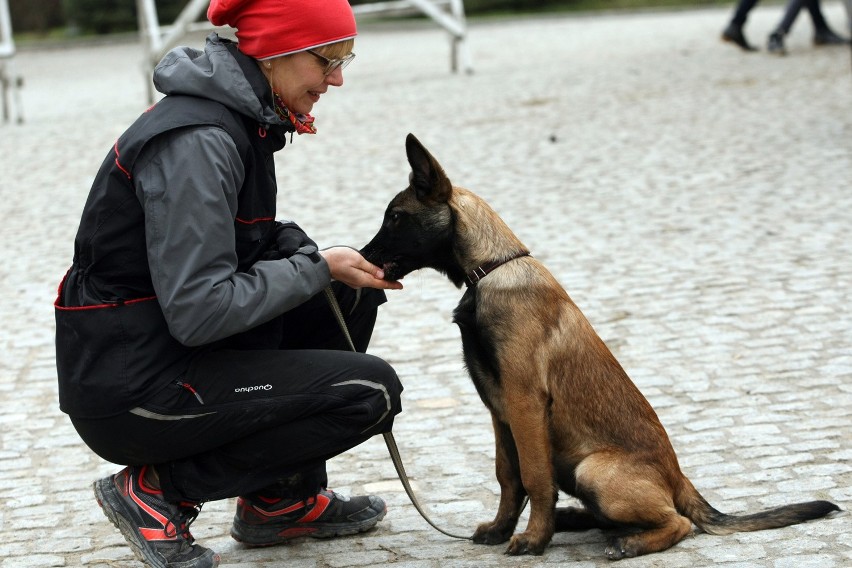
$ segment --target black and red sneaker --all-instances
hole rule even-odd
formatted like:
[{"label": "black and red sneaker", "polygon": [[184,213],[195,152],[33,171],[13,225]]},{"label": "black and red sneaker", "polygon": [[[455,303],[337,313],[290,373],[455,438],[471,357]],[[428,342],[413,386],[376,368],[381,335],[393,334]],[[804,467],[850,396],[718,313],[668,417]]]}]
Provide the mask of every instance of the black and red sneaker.
[{"label": "black and red sneaker", "polygon": [[377,524],[386,514],[386,506],[381,498],[374,496],[345,497],[328,490],[322,490],[314,497],[304,500],[266,498],[258,496],[238,498],[236,515],[231,529],[231,537],[248,546],[269,546],[279,544],[298,537],[307,536],[315,538],[325,538],[355,534],[369,530]]},{"label": "black and red sneaker", "polygon": [[120,531],[132,548],[137,558],[148,566],[156,568],[215,568],[219,563],[219,555],[208,549],[195,544],[188,527],[196,518],[201,508],[201,504],[184,502],[175,504],[165,501],[161,491],[146,486],[143,482],[145,467],[128,467],[117,474],[98,480],[93,484],[95,496],[105,515]]}]

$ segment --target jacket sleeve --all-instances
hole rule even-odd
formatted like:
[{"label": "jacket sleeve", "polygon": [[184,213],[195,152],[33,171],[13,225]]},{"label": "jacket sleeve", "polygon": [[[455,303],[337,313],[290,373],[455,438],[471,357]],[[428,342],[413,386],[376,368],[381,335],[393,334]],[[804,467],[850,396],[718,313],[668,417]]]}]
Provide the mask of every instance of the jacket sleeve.
[{"label": "jacket sleeve", "polygon": [[237,212],[237,197],[244,178],[244,168],[233,140],[223,130],[213,127],[198,127],[169,133],[154,140],[140,155],[133,172],[137,196],[144,207],[147,254],[154,288],[171,333],[178,341],[191,346],[203,345],[255,327],[302,303],[323,289],[330,281],[329,268],[320,255],[298,253],[288,258],[256,262],[248,272],[237,272],[234,223]]}]

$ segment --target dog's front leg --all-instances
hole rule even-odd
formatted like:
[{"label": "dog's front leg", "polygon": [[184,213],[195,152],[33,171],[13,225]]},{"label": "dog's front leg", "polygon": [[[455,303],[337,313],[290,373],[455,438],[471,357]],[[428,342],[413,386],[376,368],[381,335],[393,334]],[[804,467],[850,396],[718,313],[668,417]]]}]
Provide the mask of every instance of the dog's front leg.
[{"label": "dog's front leg", "polygon": [[506,412],[517,449],[522,483],[530,499],[530,519],[524,532],[512,536],[506,554],[516,555],[528,553],[541,555],[552,538],[555,530],[555,507],[557,496],[547,413],[547,403],[533,393],[524,392],[507,399]]},{"label": "dog's front leg", "polygon": [[521,475],[516,446],[511,431],[507,425],[499,420],[496,415],[492,414],[492,419],[495,437],[496,449],[496,476],[501,489],[500,501],[497,513],[493,521],[480,524],[472,537],[473,542],[481,544],[499,544],[507,541],[512,536],[523,506],[523,500],[526,494],[521,481]]}]

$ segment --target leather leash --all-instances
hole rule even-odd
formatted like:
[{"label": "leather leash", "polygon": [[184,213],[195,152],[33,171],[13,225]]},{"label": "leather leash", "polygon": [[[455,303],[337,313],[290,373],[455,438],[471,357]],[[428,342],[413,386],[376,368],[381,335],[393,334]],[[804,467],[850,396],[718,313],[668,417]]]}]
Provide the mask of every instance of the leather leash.
[{"label": "leather leash", "polygon": [[[423,519],[437,531],[452,538],[467,540],[471,540],[472,536],[463,536],[451,533],[437,526],[430,518],[421,506],[411,486],[400,455],[392,431],[383,433],[386,445],[398,476],[410,500]],[[338,302],[330,286],[324,289],[327,300],[348,343],[350,348],[354,352],[356,350]]]}]

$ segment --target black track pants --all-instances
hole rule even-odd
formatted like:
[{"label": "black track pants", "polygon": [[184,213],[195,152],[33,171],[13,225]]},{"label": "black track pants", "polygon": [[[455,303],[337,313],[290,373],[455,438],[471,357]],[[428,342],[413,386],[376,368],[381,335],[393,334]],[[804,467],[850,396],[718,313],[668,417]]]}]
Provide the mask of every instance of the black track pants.
[{"label": "black track pants", "polygon": [[[391,430],[393,417],[400,412],[401,385],[394,370],[386,362],[369,354],[350,352],[323,293],[260,328],[224,342],[195,361],[183,378],[143,405],[121,415],[103,419],[71,419],[84,441],[101,457],[116,464],[156,466],[166,500],[208,501],[258,492],[287,496],[306,497],[325,485],[325,461],[357,445],[376,434]],[[365,350],[374,326],[377,306],[384,301],[384,292],[365,289],[359,294],[344,286],[334,285],[356,347]]]}]

